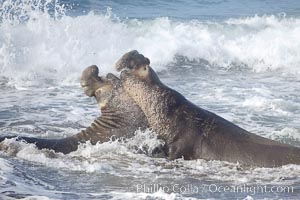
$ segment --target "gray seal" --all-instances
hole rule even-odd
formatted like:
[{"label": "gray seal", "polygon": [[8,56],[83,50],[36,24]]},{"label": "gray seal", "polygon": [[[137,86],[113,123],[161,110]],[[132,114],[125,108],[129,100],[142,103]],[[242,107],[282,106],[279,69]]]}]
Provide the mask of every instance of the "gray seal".
[{"label": "gray seal", "polygon": [[183,95],[163,84],[153,69],[147,64],[143,64],[139,65],[135,64],[125,67],[121,63],[133,63],[127,60],[134,58],[138,51],[133,51],[128,53],[118,61],[118,71],[122,70],[121,75],[122,84],[129,96],[131,96],[140,107],[145,114],[150,127],[162,138],[166,141],[166,146],[168,158],[172,159],[183,158],[188,160],[193,159],[218,160],[236,163],[248,166],[275,167],[287,164],[300,164],[300,148],[277,142],[257,135],[249,132],[213,113],[199,107],[186,99]]},{"label": "gray seal", "polygon": [[86,95],[90,97],[95,97],[101,110],[101,116],[96,119],[90,126],[73,136],[61,139],[50,139],[29,137],[5,136],[0,137],[0,142],[8,138],[17,138],[17,140],[22,140],[28,143],[34,143],[38,149],[49,149],[66,154],[71,152],[77,150],[79,144],[89,141],[93,144],[105,142],[110,140],[112,136],[116,138],[128,138],[133,136],[136,130],[140,129],[143,130],[148,127],[148,123],[144,114],[140,108],[127,94],[123,88],[119,79],[112,74],[109,74],[105,77],[98,77],[99,70],[97,66],[93,65],[84,70],[81,77],[81,85]]}]

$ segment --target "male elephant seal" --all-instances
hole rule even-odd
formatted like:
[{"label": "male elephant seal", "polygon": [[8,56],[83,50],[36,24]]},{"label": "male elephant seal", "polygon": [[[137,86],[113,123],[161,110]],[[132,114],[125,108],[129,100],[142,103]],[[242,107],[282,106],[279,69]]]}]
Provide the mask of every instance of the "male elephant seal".
[{"label": "male elephant seal", "polygon": [[[86,129],[75,135],[64,139],[47,139],[27,137],[17,137],[17,140],[23,140],[29,143],[34,143],[40,149],[44,148],[49,149],[66,154],[71,152],[77,150],[79,143],[83,143],[89,140],[92,144],[96,144],[98,142],[107,142],[113,135],[117,138],[124,137],[132,137],[137,129],[146,129],[148,125],[144,114],[139,107],[127,94],[124,90],[119,79],[112,74],[108,74],[106,78],[98,76],[98,66],[91,66],[83,71],[81,79],[81,85],[84,89],[84,93],[90,97],[94,96],[98,102],[102,115],[98,118],[88,127]],[[7,138],[15,138],[16,136],[0,137],[0,142]]]},{"label": "male elephant seal", "polygon": [[[273,167],[291,163],[296,164],[300,164],[300,148],[295,147],[277,142],[251,133],[213,113],[198,107],[189,101],[181,94],[163,84],[153,69],[148,64],[142,65],[134,64],[121,72],[121,80],[126,91],[135,101],[140,107],[146,116],[150,127],[166,141],[168,158],[173,159],[182,157],[185,159],[192,159],[219,160],[232,162],[250,166]],[[117,68],[122,71],[122,62],[130,63],[127,59],[133,59],[128,54],[137,54],[136,51],[131,51],[119,61]]]}]

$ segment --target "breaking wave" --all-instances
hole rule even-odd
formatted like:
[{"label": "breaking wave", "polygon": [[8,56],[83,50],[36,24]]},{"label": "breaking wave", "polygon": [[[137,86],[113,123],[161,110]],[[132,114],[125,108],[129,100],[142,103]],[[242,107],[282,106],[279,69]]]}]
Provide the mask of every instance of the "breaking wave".
[{"label": "breaking wave", "polygon": [[256,72],[263,72],[269,70],[275,71],[279,70],[285,73],[300,73],[300,17],[288,17],[283,14],[279,15],[269,15],[230,19],[218,22],[193,20],[187,21],[175,21],[165,17],[144,20],[136,19],[118,19],[109,7],[105,13],[90,13],[78,16],[69,16],[65,14],[65,6],[51,0],[40,1],[36,0],[16,1],[10,0],[0,3],[0,33],[0,69],[1,75],[19,83],[39,83],[43,80],[63,80],[68,83],[77,83],[78,74],[87,66],[93,64],[100,66],[101,74],[114,71],[114,62],[125,52],[135,48],[150,58],[153,67],[160,71],[166,69],[168,65],[180,67],[192,64],[199,67],[234,69],[246,68]]}]

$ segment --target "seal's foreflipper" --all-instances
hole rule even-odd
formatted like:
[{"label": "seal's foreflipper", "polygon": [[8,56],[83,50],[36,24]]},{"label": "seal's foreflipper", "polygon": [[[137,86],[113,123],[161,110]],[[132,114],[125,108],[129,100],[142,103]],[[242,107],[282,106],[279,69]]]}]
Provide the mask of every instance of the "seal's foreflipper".
[{"label": "seal's foreflipper", "polygon": [[60,152],[66,154],[67,154],[73,151],[76,151],[78,147],[79,143],[75,138],[71,137],[63,139],[47,139],[30,137],[12,136],[8,136],[4,137],[1,137],[0,139],[0,143],[6,139],[11,139],[15,138],[17,142],[18,141],[23,141],[30,144],[35,144],[35,146],[39,149],[48,149],[53,150],[56,152]]}]

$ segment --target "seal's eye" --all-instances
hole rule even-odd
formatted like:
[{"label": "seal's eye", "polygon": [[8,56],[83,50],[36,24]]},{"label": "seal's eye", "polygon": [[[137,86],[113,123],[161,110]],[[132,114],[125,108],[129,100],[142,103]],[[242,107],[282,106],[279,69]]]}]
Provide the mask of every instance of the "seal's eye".
[{"label": "seal's eye", "polygon": [[140,66],[139,69],[137,69],[134,73],[140,77],[140,78],[144,78],[148,76],[148,71],[149,73],[148,68],[148,66]]}]

